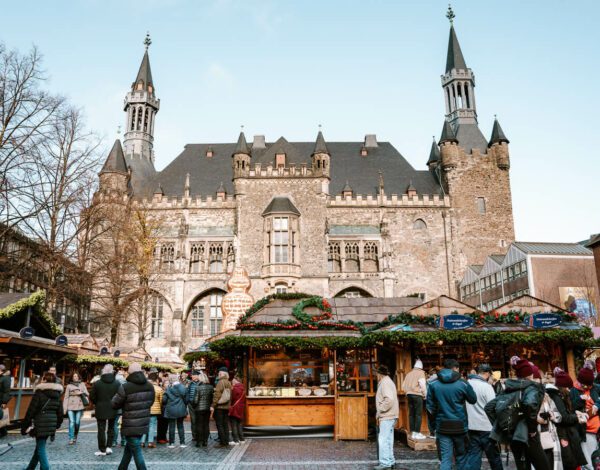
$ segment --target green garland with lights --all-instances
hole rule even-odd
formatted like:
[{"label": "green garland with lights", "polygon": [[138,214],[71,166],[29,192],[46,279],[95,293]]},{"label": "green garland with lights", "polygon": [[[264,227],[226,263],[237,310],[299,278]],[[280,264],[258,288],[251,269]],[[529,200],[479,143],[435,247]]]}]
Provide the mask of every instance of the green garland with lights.
[{"label": "green garland with lights", "polygon": [[[83,355],[69,354],[59,361],[83,365],[98,365],[111,364],[117,367],[125,368],[129,367],[130,363],[138,361],[129,361],[112,356],[92,355]],[[178,371],[179,369],[164,364],[149,362],[141,362],[140,364],[143,369],[148,370],[155,367],[158,371],[165,371],[174,373]]]},{"label": "green garland with lights", "polygon": [[45,291],[40,290],[33,293],[28,297],[20,300],[0,310],[0,320],[8,319],[20,312],[32,306],[35,315],[48,329],[53,336],[58,336],[62,334],[62,332],[59,326],[49,314],[44,310],[45,295]]},{"label": "green garland with lights", "polygon": [[[191,351],[184,354],[183,359],[186,363],[195,362],[193,361],[199,360],[203,358],[208,361],[214,361],[219,360],[220,357],[219,354],[213,351]],[[211,346],[212,349],[212,343]]]}]

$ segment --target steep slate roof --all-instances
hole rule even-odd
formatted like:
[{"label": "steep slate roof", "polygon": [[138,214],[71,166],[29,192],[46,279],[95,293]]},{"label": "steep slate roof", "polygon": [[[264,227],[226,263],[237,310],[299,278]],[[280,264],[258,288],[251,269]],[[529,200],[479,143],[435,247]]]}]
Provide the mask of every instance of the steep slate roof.
[{"label": "steep slate roof", "polygon": [[132,86],[135,90],[136,84],[140,81],[142,81],[144,85],[144,89],[147,90],[148,85],[152,85],[153,89],[152,95],[154,93],[154,88],[151,71],[149,59],[148,50],[146,50],[144,55],[135,81]]},{"label": "steep slate roof", "polygon": [[448,47],[447,59],[446,68],[446,73],[450,72],[453,69],[466,70],[467,68],[466,63],[461,50],[455,31],[453,26],[451,26],[450,31]]},{"label": "steep slate roof", "polygon": [[319,131],[317,137],[314,151],[313,153],[315,154],[320,153],[324,153],[328,154],[329,152],[326,145],[324,137],[321,131]]},{"label": "steep slate roof", "polygon": [[458,141],[458,140],[454,131],[449,121],[445,119],[444,122],[442,131],[441,136],[439,142],[440,144],[444,142],[450,141],[454,141],[454,142]]},{"label": "steep slate roof", "polygon": [[463,123],[458,125],[458,128],[456,132],[456,137],[459,143],[458,145],[464,149],[467,153],[471,153],[472,149],[478,149],[483,154],[487,153],[488,144],[486,139],[476,123]]},{"label": "steep slate roof", "polygon": [[117,172],[127,174],[128,170],[121,143],[119,139],[116,139],[114,144],[110,152],[100,173],[113,172]]},{"label": "steep slate roof", "polygon": [[234,153],[237,154],[249,154],[250,152],[245,136],[243,132],[240,132],[240,133]]},{"label": "steep slate roof", "polygon": [[[416,171],[389,142],[379,142],[378,147],[370,148],[368,156],[362,157],[359,152],[364,142],[330,142],[326,144],[330,155],[331,184],[330,194],[335,195],[340,193],[348,180],[355,194],[377,194],[380,170],[385,174],[386,194],[402,194],[411,180],[419,194],[440,194],[441,187],[429,170]],[[232,173],[232,156],[236,147],[235,143],[187,144],[182,153],[161,172],[155,173],[152,163],[135,158],[132,179],[135,196],[151,198],[154,191],[160,182],[166,196],[182,196],[186,174],[190,172],[190,195],[194,197],[214,194],[215,181],[223,181],[228,194],[233,194]],[[260,163],[264,166],[275,163],[275,153],[285,153],[287,164],[306,165],[310,168],[312,164],[311,156],[315,147],[315,142],[289,142],[282,137],[273,143],[266,143],[265,148],[250,148],[253,164]],[[206,157],[206,150],[210,147],[213,151],[213,158]]]},{"label": "steep slate roof", "polygon": [[505,256],[506,255],[498,254],[494,254],[490,255],[490,258],[500,265],[503,263]]},{"label": "steep slate roof", "polygon": [[513,246],[528,254],[557,255],[567,255],[592,256],[591,250],[577,243],[555,243],[533,242],[513,242]]},{"label": "steep slate roof", "polygon": [[290,200],[286,197],[274,197],[262,214],[263,216],[273,213],[292,213],[297,215],[301,215],[299,211]]},{"label": "steep slate roof", "polygon": [[427,166],[428,164],[436,162],[440,160],[440,154],[439,147],[434,137],[432,144],[428,161],[427,162]]},{"label": "steep slate roof", "polygon": [[488,146],[490,146],[494,144],[495,143],[500,143],[502,142],[509,143],[509,141],[506,137],[497,119],[495,119],[494,122],[492,132]]}]

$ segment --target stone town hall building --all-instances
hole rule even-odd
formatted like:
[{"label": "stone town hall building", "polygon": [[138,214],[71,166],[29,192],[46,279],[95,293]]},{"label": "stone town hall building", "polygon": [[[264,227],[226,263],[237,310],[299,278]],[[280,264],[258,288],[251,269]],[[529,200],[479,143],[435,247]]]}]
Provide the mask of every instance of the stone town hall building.
[{"label": "stone town hall building", "polygon": [[[273,292],[308,292],[328,297],[339,296],[400,297],[418,293],[427,299],[445,293],[457,297],[457,285],[469,264],[481,263],[490,252],[502,252],[515,239],[509,175],[509,142],[496,119],[490,139],[486,139],[478,127],[474,73],[466,64],[453,26],[451,25],[445,71],[441,77],[445,115],[440,139],[433,143],[423,170],[415,170],[391,143],[378,141],[375,134],[351,141],[331,142],[320,131],[314,141],[290,142],[283,136],[269,142],[260,134],[248,140],[242,131],[235,143],[191,143],[162,171],[155,170],[153,146],[155,120],[161,105],[151,71],[147,44],[139,71],[125,99],[126,127],[123,145],[117,140],[100,174],[99,200],[116,195],[143,204],[166,221],[156,258],[162,270],[152,307],[152,338],[146,345],[151,354],[181,353],[219,331],[221,323],[221,301],[233,263],[246,269],[253,283],[250,292],[256,299]],[[135,342],[134,333],[122,334],[120,342]]]}]

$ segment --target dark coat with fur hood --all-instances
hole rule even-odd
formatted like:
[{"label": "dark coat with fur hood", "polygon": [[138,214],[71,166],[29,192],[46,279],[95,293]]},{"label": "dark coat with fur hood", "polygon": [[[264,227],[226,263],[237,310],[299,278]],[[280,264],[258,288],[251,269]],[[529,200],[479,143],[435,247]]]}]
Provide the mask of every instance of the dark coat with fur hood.
[{"label": "dark coat with fur hood", "polygon": [[60,428],[63,420],[64,411],[60,397],[63,391],[62,385],[54,383],[49,383],[43,382],[37,386],[33,397],[28,408],[24,419],[21,425],[21,433],[25,434],[27,429],[32,425],[34,426],[33,437],[49,437],[55,435],[56,430]]}]

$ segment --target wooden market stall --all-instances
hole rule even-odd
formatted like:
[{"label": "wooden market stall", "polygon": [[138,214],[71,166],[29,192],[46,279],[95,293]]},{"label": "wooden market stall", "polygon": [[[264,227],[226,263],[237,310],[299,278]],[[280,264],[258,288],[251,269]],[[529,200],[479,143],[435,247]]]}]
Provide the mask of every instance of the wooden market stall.
[{"label": "wooden market stall", "polygon": [[[408,411],[407,400],[401,385],[405,376],[411,369],[417,358],[423,362],[425,372],[433,372],[442,367],[444,359],[453,358],[458,361],[464,375],[470,374],[478,364],[487,363],[505,379],[511,374],[508,360],[515,355],[531,360],[544,372],[552,371],[554,367],[560,366],[574,376],[573,347],[591,337],[591,330],[577,323],[575,315],[531,296],[522,296],[490,312],[483,312],[452,298],[441,296],[389,319],[369,333],[373,340],[395,354],[396,360],[394,377],[398,388],[401,412],[398,426],[405,432],[408,428]],[[422,434],[429,434],[426,413],[423,409]]]},{"label": "wooden market stall", "polygon": [[236,356],[237,367],[245,378],[247,389],[247,405],[245,423],[249,432],[291,433],[296,431],[332,435],[337,439],[367,439],[369,416],[374,417],[372,409],[376,387],[374,368],[377,362],[377,350],[370,345],[363,344],[367,324],[375,324],[393,312],[401,311],[419,302],[413,298],[324,299],[320,297],[288,294],[284,296],[271,296],[256,303],[240,321],[236,330],[225,332],[210,339],[211,349],[225,355]]}]

